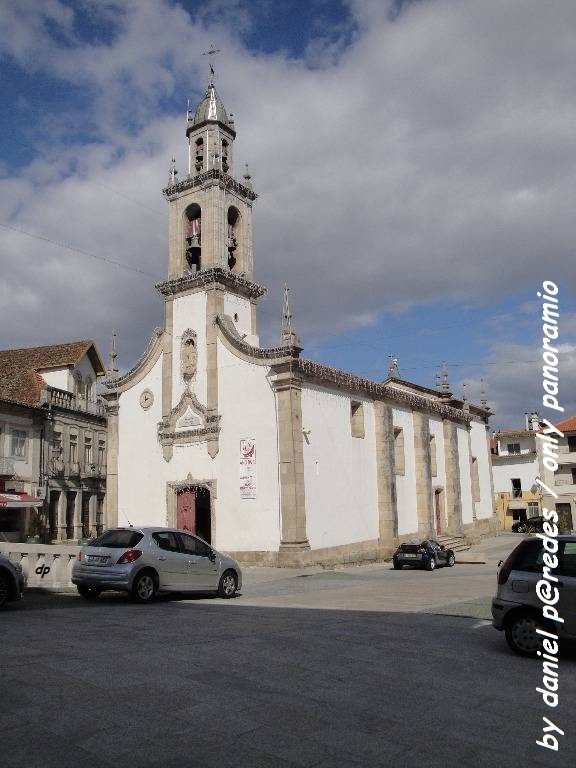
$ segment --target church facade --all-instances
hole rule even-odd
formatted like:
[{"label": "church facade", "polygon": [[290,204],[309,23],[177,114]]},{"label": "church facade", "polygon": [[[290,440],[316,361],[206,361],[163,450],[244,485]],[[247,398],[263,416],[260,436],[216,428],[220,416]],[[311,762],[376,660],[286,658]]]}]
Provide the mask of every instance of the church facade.
[{"label": "church facade", "polygon": [[169,259],[167,280],[156,286],[165,302],[164,327],[155,330],[145,353],[133,369],[120,377],[113,369],[106,383],[108,419],[107,525],[159,525],[189,529],[245,563],[283,565],[353,561],[388,557],[400,540],[443,534],[476,536],[496,529],[488,433],[489,409],[455,399],[446,387],[438,391],[407,382],[394,375],[379,383],[305,359],[298,339],[292,330],[286,301],[282,344],[271,349],[259,346],[256,304],[266,290],[253,281],[252,207],[256,197],[247,171],[240,182],[233,176],[235,127],[211,81],[195,113],[188,113],[188,174],[179,181],[174,166],[164,195],[169,204]]}]

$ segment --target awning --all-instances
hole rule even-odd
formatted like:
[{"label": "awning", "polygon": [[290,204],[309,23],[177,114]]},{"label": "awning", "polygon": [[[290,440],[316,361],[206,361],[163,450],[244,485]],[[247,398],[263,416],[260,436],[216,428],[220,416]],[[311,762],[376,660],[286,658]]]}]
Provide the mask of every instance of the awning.
[{"label": "awning", "polygon": [[6,493],[0,493],[0,508],[18,508],[39,507],[43,505],[43,500],[25,493],[12,494]]},{"label": "awning", "polygon": [[527,508],[527,502],[520,499],[516,500],[510,500],[508,504],[508,509],[522,509],[526,510]]}]

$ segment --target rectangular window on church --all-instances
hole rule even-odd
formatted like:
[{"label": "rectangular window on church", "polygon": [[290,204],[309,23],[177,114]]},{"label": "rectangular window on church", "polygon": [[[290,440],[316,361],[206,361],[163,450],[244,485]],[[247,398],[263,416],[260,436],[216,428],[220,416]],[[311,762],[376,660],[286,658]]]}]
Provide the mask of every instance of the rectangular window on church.
[{"label": "rectangular window on church", "polygon": [[481,500],[480,491],[479,475],[478,466],[478,461],[476,457],[472,457],[472,493],[474,502],[478,502]]},{"label": "rectangular window on church", "polygon": [[436,443],[435,436],[430,436],[430,451],[431,473],[432,478],[437,476],[437,466]]},{"label": "rectangular window on church", "polygon": [[351,436],[359,438],[365,438],[364,420],[363,403],[354,401],[351,401],[350,406]]},{"label": "rectangular window on church", "polygon": [[405,460],[404,437],[403,429],[399,427],[394,427],[394,470],[396,475],[405,475]]}]

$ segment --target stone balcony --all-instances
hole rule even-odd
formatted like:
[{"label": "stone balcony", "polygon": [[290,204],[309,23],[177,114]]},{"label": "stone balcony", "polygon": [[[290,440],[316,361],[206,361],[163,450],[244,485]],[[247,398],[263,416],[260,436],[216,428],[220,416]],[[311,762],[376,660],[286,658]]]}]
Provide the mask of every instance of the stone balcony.
[{"label": "stone balcony", "polygon": [[0,477],[7,479],[11,479],[15,473],[13,460],[2,456],[0,456]]},{"label": "stone balcony", "polygon": [[45,387],[41,396],[41,404],[72,411],[91,414],[97,416],[105,417],[106,413],[105,407],[103,403],[99,401],[91,401],[85,398],[77,396],[73,393],[68,391],[52,387]]}]

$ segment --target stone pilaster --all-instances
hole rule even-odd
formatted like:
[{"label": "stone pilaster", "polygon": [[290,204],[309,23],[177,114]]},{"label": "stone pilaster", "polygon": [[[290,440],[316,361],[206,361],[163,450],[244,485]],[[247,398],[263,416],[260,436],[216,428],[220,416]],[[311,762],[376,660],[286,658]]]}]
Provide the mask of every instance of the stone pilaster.
[{"label": "stone pilaster", "polygon": [[434,534],[434,525],[432,495],[430,448],[430,437],[429,420],[427,415],[418,411],[412,411],[413,421],[415,460],[416,490],[418,525],[418,534],[422,539]]},{"label": "stone pilaster", "polygon": [[462,509],[458,443],[457,424],[445,418],[443,424],[445,468],[446,485],[445,491],[448,531],[450,535],[462,535]]},{"label": "stone pilaster", "polygon": [[[206,292],[206,359],[207,381],[207,408],[210,416],[218,416],[218,371],[216,317],[224,311],[224,292],[220,285],[215,285]],[[219,448],[219,437],[217,433],[208,440],[208,453],[213,458],[217,455]]]},{"label": "stone pilaster", "polygon": [[300,565],[304,552],[310,549],[306,528],[305,485],[304,480],[304,437],[302,431],[301,382],[290,369],[290,363],[275,367],[276,376],[273,382],[277,403],[280,497],[281,519],[281,540],[278,557],[278,565]]},{"label": "stone pilaster", "polygon": [[75,499],[74,510],[74,519],[73,523],[74,533],[74,538],[79,540],[83,537],[82,526],[82,501],[83,493],[81,489],[79,488],[76,493]]},{"label": "stone pilaster", "polygon": [[110,394],[106,403],[107,417],[107,466],[106,489],[106,503],[103,524],[105,528],[114,527],[118,525],[118,460],[119,438],[118,423],[119,405],[116,394]]},{"label": "stone pilaster", "polygon": [[382,551],[392,549],[396,543],[398,531],[396,487],[394,469],[394,429],[392,419],[392,407],[380,401],[375,401],[374,405],[377,482],[379,526],[379,546]]}]

